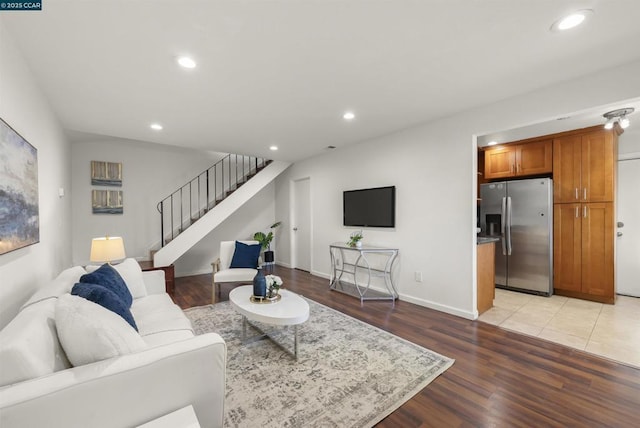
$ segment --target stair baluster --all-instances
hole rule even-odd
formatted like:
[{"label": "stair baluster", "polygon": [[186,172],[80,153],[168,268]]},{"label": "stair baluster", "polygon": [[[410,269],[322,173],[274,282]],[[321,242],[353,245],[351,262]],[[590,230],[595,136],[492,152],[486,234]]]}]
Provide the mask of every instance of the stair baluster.
[{"label": "stair baluster", "polygon": [[[175,238],[210,210],[245,183],[272,161],[268,159],[236,154],[229,154],[223,158],[162,200],[157,205],[157,209],[160,214],[161,248]],[[185,203],[188,203],[188,219],[184,217],[186,210]],[[176,198],[180,198],[179,205],[173,203]],[[204,185],[204,193],[200,186]],[[202,198],[203,192],[205,196],[204,202]],[[184,195],[188,191],[188,198]]]}]

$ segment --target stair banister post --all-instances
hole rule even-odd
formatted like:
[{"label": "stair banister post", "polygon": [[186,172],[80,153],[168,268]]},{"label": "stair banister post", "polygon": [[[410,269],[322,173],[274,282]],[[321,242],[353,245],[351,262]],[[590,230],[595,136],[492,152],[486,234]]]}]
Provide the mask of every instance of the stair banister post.
[{"label": "stair banister post", "polygon": [[161,222],[161,238],[160,243],[161,241],[161,247],[164,247],[164,214],[163,216],[164,201],[162,201],[159,203],[159,207]]}]

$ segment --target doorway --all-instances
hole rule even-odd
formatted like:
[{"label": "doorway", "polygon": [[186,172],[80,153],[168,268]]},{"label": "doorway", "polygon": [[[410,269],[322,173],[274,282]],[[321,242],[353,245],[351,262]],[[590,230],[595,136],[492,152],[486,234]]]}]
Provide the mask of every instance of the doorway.
[{"label": "doorway", "polygon": [[291,205],[293,208],[291,227],[292,225],[292,267],[298,269],[311,272],[311,209],[310,205],[311,201],[310,192],[310,177],[293,181],[293,189],[292,196],[293,200]]},{"label": "doorway", "polygon": [[618,178],[617,221],[623,223],[623,227],[617,229],[618,235],[616,253],[616,276],[617,280],[616,293],[629,296],[640,297],[640,256],[640,199],[638,195],[638,183],[640,183],[640,152],[633,155],[621,156],[618,162]]}]

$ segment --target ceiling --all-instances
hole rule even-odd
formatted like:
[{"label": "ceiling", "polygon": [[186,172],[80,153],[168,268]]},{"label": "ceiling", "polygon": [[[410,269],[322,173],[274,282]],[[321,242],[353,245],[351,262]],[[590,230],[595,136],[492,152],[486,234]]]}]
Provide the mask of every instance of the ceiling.
[{"label": "ceiling", "polygon": [[[134,1],[63,0],[43,3],[43,11],[2,13],[0,25],[6,25],[66,130],[84,139],[105,136],[224,152],[242,153],[293,161],[323,153],[329,145],[342,147],[587,74],[628,63],[640,57],[632,42],[640,39],[640,0],[563,1],[553,0],[392,0],[300,0]],[[564,33],[548,31],[552,23],[567,12],[586,7],[596,11],[585,25]],[[188,53],[199,65],[189,71],[176,66],[176,58]],[[351,123],[341,119],[347,109],[357,114]],[[165,128],[154,132],[148,126],[157,121]],[[277,152],[269,152],[271,144],[280,147]]]}]

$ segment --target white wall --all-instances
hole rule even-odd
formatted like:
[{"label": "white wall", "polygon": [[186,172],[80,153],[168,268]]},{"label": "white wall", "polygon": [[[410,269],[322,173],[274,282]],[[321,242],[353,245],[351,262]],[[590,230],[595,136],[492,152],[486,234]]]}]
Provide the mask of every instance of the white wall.
[{"label": "white wall", "polygon": [[[342,227],[342,190],[394,184],[397,188],[397,220],[395,230],[364,229],[365,242],[399,248],[401,260],[396,282],[402,299],[469,318],[477,317],[475,289],[476,267],[475,227],[476,219],[476,146],[474,136],[505,129],[510,129],[548,120],[590,108],[640,96],[640,61],[628,65],[550,87],[367,142],[333,151],[325,155],[294,164],[276,182],[276,217],[289,222],[290,181],[305,177],[311,177],[312,219],[312,272],[327,277],[330,271],[328,248],[329,242],[346,240],[352,229]],[[280,241],[279,256],[285,264],[291,262],[290,243],[290,228],[284,227]],[[424,283],[414,282],[414,271],[423,272]]]},{"label": "white wall", "polygon": [[[184,276],[208,273],[212,272],[211,263],[219,257],[220,241],[231,240],[251,240],[255,232],[260,231],[266,232],[269,226],[275,222],[275,184],[271,183],[246,203],[230,217],[222,223],[185,254],[175,262],[176,270],[176,276]],[[278,254],[275,239],[271,247]]]},{"label": "white wall", "polygon": [[[12,36],[0,24],[0,116],[38,150],[38,170],[40,243],[0,256],[0,327],[4,326],[17,312],[19,308],[37,288],[43,285],[65,268],[71,266],[71,249],[70,234],[71,216],[70,147],[55,116],[13,41]],[[58,195],[58,188],[64,188],[67,195],[61,199]]]},{"label": "white wall", "polygon": [[640,154],[640,111],[635,116],[631,116],[632,123],[630,127],[626,129],[624,133],[619,137],[618,148],[619,156],[627,155],[633,153]]},{"label": "white wall", "polygon": [[[150,260],[150,249],[157,249],[160,241],[160,215],[155,207],[159,201],[212,165],[226,154],[193,150],[178,147],[126,140],[104,138],[96,141],[79,141],[72,144],[73,215],[72,250],[74,264],[88,264],[91,239],[106,234],[123,237],[127,256],[143,260]],[[177,276],[181,276],[211,272],[211,262],[218,256],[220,240],[247,238],[272,224],[274,216],[274,188],[273,183],[262,191],[175,263]],[[90,182],[90,164],[92,160],[123,162],[123,183],[121,188],[111,187],[123,191],[123,215],[91,214],[91,189],[106,189],[102,186],[92,186]]]},{"label": "white wall", "polygon": [[[107,235],[123,237],[127,256],[143,260],[150,260],[150,249],[158,249],[160,242],[160,215],[156,208],[157,203],[216,162],[225,155],[218,153],[211,153],[163,145],[126,140],[104,138],[97,141],[79,141],[72,144],[73,215],[72,250],[74,264],[88,264],[92,238]],[[123,182],[121,188],[114,187],[92,186],[90,180],[90,164],[92,160],[123,163]],[[123,215],[93,214],[91,206],[91,189],[122,189],[124,204]]]}]

